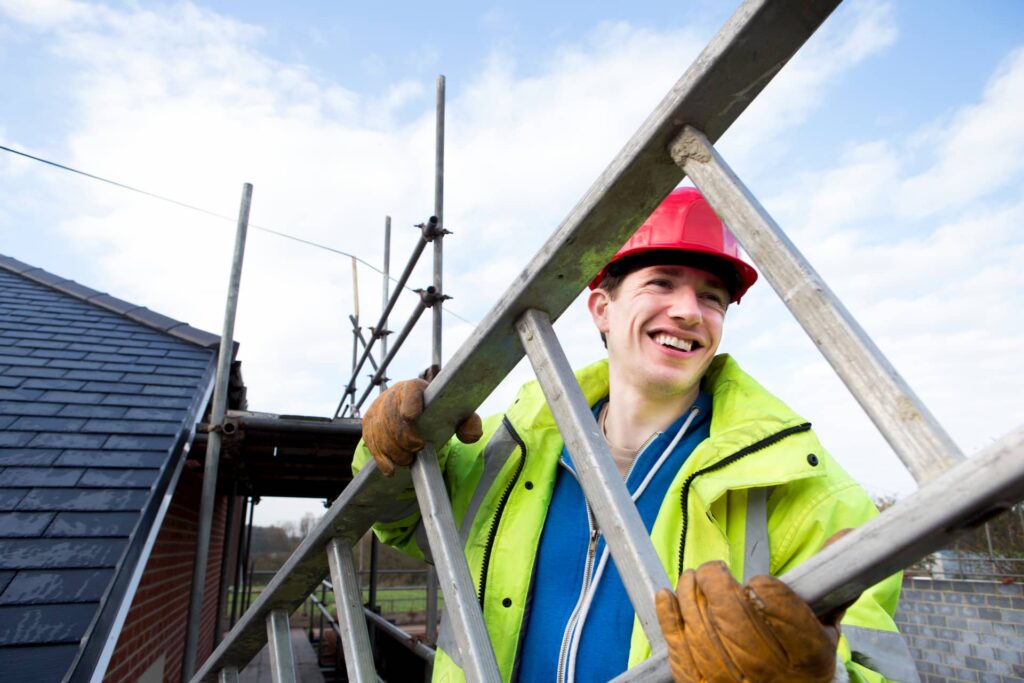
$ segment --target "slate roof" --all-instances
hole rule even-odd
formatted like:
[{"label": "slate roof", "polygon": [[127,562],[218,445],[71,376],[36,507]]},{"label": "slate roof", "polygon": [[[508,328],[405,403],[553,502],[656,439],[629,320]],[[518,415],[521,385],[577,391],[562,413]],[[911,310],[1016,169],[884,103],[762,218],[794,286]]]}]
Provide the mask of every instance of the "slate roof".
[{"label": "slate roof", "polygon": [[183,452],[212,389],[219,337],[0,255],[0,672],[18,672],[18,678],[41,683],[86,677],[93,672],[109,635],[116,635],[119,612],[128,608],[143,563],[147,539],[157,531],[165,491],[172,490],[184,459]]}]

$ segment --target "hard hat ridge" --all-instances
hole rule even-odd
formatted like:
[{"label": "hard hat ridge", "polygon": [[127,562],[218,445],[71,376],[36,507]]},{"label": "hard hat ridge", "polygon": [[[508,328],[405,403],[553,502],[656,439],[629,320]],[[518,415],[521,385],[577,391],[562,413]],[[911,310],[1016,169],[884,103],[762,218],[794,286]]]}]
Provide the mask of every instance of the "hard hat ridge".
[{"label": "hard hat ridge", "polygon": [[647,265],[678,263],[707,270],[721,277],[729,288],[732,300],[737,303],[758,277],[756,271],[740,257],[739,245],[732,234],[696,188],[685,187],[674,190],[639,227],[590,284],[591,289],[597,288],[614,264],[621,262],[628,272]]}]

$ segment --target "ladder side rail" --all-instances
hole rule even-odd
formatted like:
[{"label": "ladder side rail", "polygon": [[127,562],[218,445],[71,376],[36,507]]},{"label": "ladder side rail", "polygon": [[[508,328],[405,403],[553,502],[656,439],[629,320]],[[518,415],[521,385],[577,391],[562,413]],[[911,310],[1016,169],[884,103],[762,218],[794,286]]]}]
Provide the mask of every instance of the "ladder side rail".
[{"label": "ladder side rail", "polygon": [[387,505],[412,486],[410,470],[404,468],[398,469],[393,477],[385,478],[373,464],[366,467],[348,484],[322,519],[300,544],[251,605],[239,618],[234,627],[197,671],[191,681],[213,683],[218,670],[226,666],[245,667],[267,642],[265,619],[274,609],[282,609],[289,613],[297,609],[328,574],[327,543],[334,538],[342,539],[351,545],[357,542],[383,513]]},{"label": "ladder side rail", "polygon": [[333,587],[338,587],[333,590],[338,616],[337,623],[344,652],[344,657],[348,679],[356,683],[376,683],[377,679],[370,640],[361,600],[358,580],[356,575],[351,547],[339,539],[332,539],[328,544],[327,553]]},{"label": "ladder side rail", "polygon": [[[628,237],[632,227],[645,218],[684,176],[664,152],[686,122],[699,126],[712,141],[720,137],[836,7],[840,0],[746,0],[736,11],[630,139],[425,392],[426,411],[419,424],[428,442],[443,443],[454,433],[453,426],[477,407],[524,356],[523,347],[512,333],[516,321],[526,309],[541,307],[555,320]],[[336,535],[354,543],[408,484],[410,474],[402,469],[386,480],[371,463],[348,485],[315,530],[307,537],[197,673],[193,681],[212,681],[219,667],[246,665],[267,642],[262,621],[272,608],[296,608],[327,573],[325,546]]]},{"label": "ladder side rail", "polygon": [[458,646],[467,680],[500,683],[501,677],[466,560],[433,445],[429,443],[418,455],[411,468],[416,494],[445,603],[445,611]]},{"label": "ladder side rail", "polygon": [[784,302],[917,481],[921,483],[931,480],[964,459],[960,449],[804,257],[699,130],[687,126],[671,147],[671,154],[730,228]]},{"label": "ladder side rail", "polygon": [[672,586],[605,442],[568,361],[546,314],[534,309],[526,312],[517,325],[521,339],[566,445],[585,495],[618,569],[645,634],[654,651],[664,650],[665,645],[655,610],[654,595],[658,590]]},{"label": "ladder side rail", "polygon": [[[385,618],[368,607],[363,606],[363,616],[378,629],[420,658],[432,664],[435,656],[435,650],[417,637],[403,630]],[[325,580],[322,584],[328,590],[333,591],[333,583]]]},{"label": "ladder side rail", "polygon": [[435,656],[435,650],[413,636],[396,626],[380,615],[365,607],[364,612],[367,619],[373,623],[377,629],[384,632],[394,640],[398,642],[418,657],[432,664]]},{"label": "ladder side rail", "polygon": [[427,389],[425,415],[417,422],[426,440],[436,444],[446,443],[456,425],[482,402],[523,357],[522,345],[511,333],[518,318],[530,307],[545,310],[554,321],[560,316],[633,231],[680,181],[684,174],[665,152],[686,122],[701,128],[711,140],[717,140],[834,9],[840,0],[748,0],[741,5],[608,166]]},{"label": "ladder side rail", "polygon": [[[853,599],[873,584],[924,557],[947,546],[959,536],[1024,499],[1024,424],[943,474],[872,520],[861,526],[781,577],[797,594],[811,605],[816,614],[825,614]],[[668,683],[672,680],[665,655],[660,654],[618,677],[614,681],[656,681]]]},{"label": "ladder side rail", "polygon": [[266,617],[266,626],[271,668],[271,675],[273,683],[296,683],[297,679],[294,655],[292,648],[289,618],[290,612],[284,609],[275,609]]}]

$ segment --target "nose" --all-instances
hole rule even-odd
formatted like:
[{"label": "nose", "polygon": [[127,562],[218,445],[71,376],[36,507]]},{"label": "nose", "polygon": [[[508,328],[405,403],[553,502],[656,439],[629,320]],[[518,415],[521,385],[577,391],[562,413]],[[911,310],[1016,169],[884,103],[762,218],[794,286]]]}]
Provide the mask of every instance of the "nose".
[{"label": "nose", "polygon": [[685,285],[676,288],[672,293],[667,313],[672,318],[687,327],[693,327],[699,325],[702,321],[702,314],[700,305],[695,288]]}]

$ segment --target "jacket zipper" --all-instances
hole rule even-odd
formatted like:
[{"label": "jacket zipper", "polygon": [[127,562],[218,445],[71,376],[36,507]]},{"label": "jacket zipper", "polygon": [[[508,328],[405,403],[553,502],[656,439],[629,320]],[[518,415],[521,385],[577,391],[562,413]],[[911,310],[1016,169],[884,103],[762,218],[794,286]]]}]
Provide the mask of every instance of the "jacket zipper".
[{"label": "jacket zipper", "polygon": [[751,454],[764,449],[794,434],[808,431],[812,428],[810,423],[803,423],[780,431],[756,442],[688,476],[681,489],[682,527],[678,557],[679,575],[683,573],[683,561],[688,523],[688,494],[693,480],[699,476],[725,467]]},{"label": "jacket zipper", "polygon": [[[584,497],[585,509],[588,521],[589,539],[588,548],[585,563],[583,580],[576,604],[566,624],[559,650],[556,678],[557,683],[563,683],[567,665],[567,657],[573,638],[573,633],[580,610],[590,586],[596,553],[596,549],[600,534],[589,504]],[[561,466],[571,473],[578,483],[578,478],[573,470],[560,461]]]},{"label": "jacket zipper", "polygon": [[486,545],[484,549],[478,595],[478,601],[482,610],[484,606],[485,591],[491,554],[502,515],[511,493],[524,467],[527,454],[526,446],[506,416],[503,416],[503,425],[521,449],[521,457],[515,473],[505,488],[492,520]]}]

